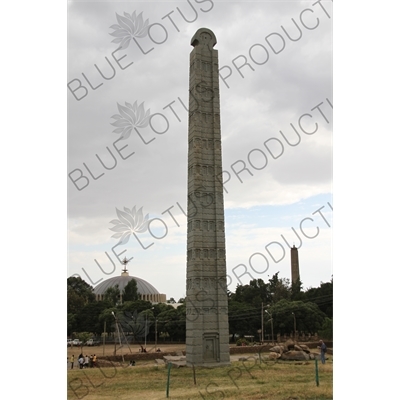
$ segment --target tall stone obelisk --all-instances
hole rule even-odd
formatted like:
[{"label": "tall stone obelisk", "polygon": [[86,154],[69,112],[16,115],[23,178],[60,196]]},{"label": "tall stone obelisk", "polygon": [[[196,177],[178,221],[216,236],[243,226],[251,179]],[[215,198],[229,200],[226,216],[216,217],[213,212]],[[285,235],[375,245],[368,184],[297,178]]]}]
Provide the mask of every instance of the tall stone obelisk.
[{"label": "tall stone obelisk", "polygon": [[216,43],[216,37],[212,31],[201,27],[191,39],[191,44],[194,48],[190,55],[189,112],[188,189],[187,260],[186,325],[186,361],[188,365],[215,367],[230,364],[228,312],[226,278],[226,268],[224,218],[223,187],[221,181],[215,178],[222,175],[218,58],[218,51],[213,49]]}]

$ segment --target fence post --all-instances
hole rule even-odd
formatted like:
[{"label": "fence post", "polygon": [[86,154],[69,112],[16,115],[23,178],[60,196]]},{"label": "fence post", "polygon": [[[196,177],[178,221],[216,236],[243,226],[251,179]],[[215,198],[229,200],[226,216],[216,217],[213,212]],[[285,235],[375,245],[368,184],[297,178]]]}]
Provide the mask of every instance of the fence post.
[{"label": "fence post", "polygon": [[318,361],[315,357],[315,372],[316,386],[319,386],[319,382],[318,367]]},{"label": "fence post", "polygon": [[169,398],[169,393],[170,379],[170,375],[171,365],[172,365],[169,361],[167,369],[167,379],[166,394],[166,398]]},{"label": "fence post", "polygon": [[195,368],[194,364],[192,365],[193,373],[194,385],[197,385],[196,380],[196,375]]}]

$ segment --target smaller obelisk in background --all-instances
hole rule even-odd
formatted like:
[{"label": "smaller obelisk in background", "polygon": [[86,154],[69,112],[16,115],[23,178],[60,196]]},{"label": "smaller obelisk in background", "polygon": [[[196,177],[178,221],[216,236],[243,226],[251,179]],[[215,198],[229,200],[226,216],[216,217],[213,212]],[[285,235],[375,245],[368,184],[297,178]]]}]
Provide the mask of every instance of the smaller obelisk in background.
[{"label": "smaller obelisk in background", "polygon": [[296,246],[294,244],[293,247],[291,249],[291,280],[292,284],[296,283],[299,279],[300,278],[299,273],[299,263],[298,248],[294,247]]}]

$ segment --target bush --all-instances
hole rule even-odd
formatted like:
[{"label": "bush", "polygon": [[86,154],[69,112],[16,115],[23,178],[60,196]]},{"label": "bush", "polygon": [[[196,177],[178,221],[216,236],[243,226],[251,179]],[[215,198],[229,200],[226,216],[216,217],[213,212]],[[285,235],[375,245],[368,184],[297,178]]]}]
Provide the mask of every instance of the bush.
[{"label": "bush", "polygon": [[328,318],[326,317],[322,325],[322,327],[318,332],[318,336],[326,340],[332,340],[333,338],[333,319]]},{"label": "bush", "polygon": [[241,338],[237,340],[236,345],[238,346],[247,345],[245,346],[249,345],[249,341],[244,338]]}]

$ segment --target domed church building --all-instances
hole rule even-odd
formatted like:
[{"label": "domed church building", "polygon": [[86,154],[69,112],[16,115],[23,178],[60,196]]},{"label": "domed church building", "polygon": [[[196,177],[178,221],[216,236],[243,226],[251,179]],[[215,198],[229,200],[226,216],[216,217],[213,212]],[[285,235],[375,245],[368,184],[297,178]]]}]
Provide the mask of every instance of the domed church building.
[{"label": "domed church building", "polygon": [[101,282],[94,288],[94,292],[97,301],[103,300],[105,293],[108,288],[118,286],[120,291],[120,300],[122,303],[122,295],[125,287],[133,278],[137,283],[137,288],[139,299],[152,302],[153,303],[166,303],[166,294],[160,294],[156,288],[148,282],[140,278],[132,276],[129,276],[129,273],[126,267],[128,260],[125,259],[123,260],[124,268],[122,271],[121,276],[113,277]]}]

